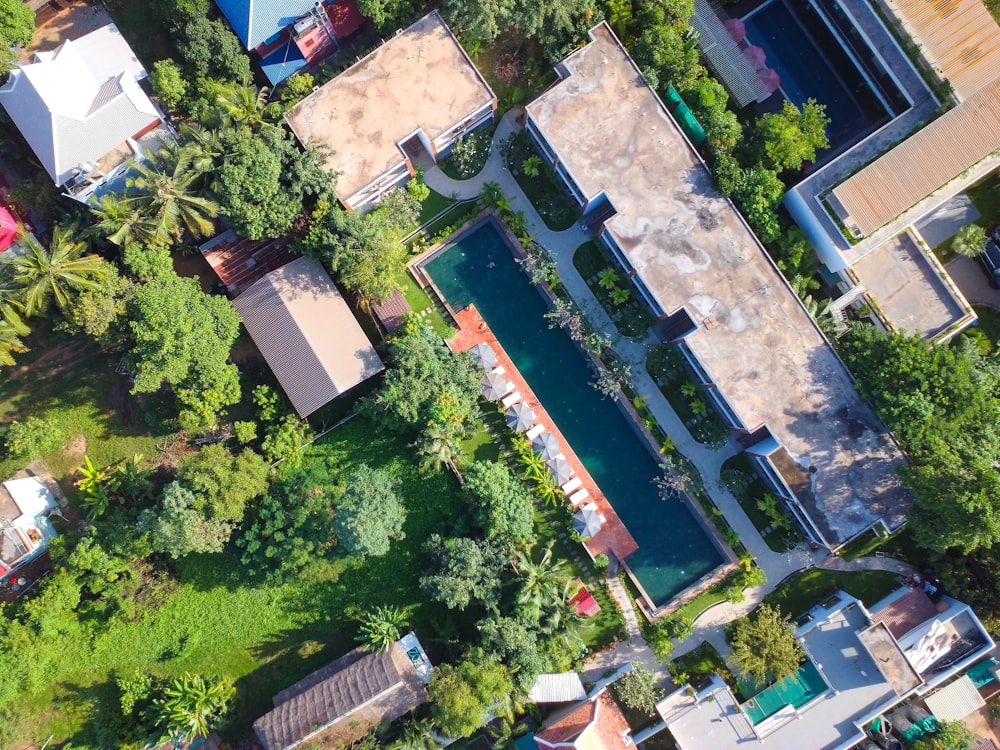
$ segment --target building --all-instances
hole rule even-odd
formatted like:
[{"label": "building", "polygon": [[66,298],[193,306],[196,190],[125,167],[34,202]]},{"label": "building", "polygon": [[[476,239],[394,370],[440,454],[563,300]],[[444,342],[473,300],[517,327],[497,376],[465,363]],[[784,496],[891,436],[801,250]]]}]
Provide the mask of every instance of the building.
[{"label": "building", "polygon": [[725,750],[752,744],[768,750],[799,750],[807,737],[809,750],[847,750],[865,738],[865,729],[878,717],[888,714],[906,700],[913,702],[928,695],[927,706],[935,704],[932,696],[938,688],[948,685],[993,648],[993,641],[970,607],[946,596],[934,603],[920,588],[902,587],[868,611],[860,601],[840,591],[795,620],[795,633],[808,659],[795,676],[770,687],[741,704],[718,675],[702,685],[681,687],[658,704],[657,710],[676,740],[678,750]]},{"label": "building", "polygon": [[217,4],[246,48],[258,56],[263,71],[272,84],[277,84],[297,71],[320,62],[337,51],[341,43],[361,27],[365,20],[358,9],[356,0],[216,0]]},{"label": "building", "polygon": [[570,750],[630,750],[634,746],[629,725],[617,704],[609,693],[607,687],[603,687],[582,703],[553,717],[539,733],[533,736],[538,750],[557,750],[563,748]]},{"label": "building", "polygon": [[148,74],[114,24],[110,24],[75,40],[67,40],[53,51],[36,53],[33,62],[17,66],[0,90],[0,102],[56,185],[75,199],[85,203],[108,192],[124,190],[130,159],[142,159],[147,151],[157,151],[162,143],[174,139],[159,110],[139,84]]},{"label": "building", "polygon": [[383,370],[384,366],[368,338],[327,273],[317,262],[306,258],[299,258],[258,279],[232,301],[248,332],[298,414],[304,418],[337,397]]},{"label": "building", "polygon": [[659,318],[657,334],[680,350],[705,394],[738,437],[762,475],[810,539],[833,550],[876,524],[892,530],[901,527],[911,500],[893,471],[905,460],[893,439],[856,393],[851,375],[730,201],[715,193],[709,171],[606,24],[591,30],[591,42],[558,65],[561,80],[527,106],[527,131],[579,203],[585,218]]},{"label": "building", "polygon": [[57,534],[48,516],[58,509],[56,498],[43,480],[37,476],[27,476],[22,478],[8,480],[0,484],[0,580],[5,582],[12,573],[15,577],[20,568],[43,553]]},{"label": "building", "polygon": [[286,750],[311,739],[319,746],[348,746],[380,722],[395,720],[428,700],[425,685],[431,680],[432,666],[416,636],[410,632],[384,652],[367,653],[359,647],[274,696],[275,708],[254,723],[253,728],[264,750]]},{"label": "building", "polygon": [[[930,89],[909,91],[911,108],[786,193],[785,206],[808,236],[826,270],[843,295],[833,306],[835,314],[847,307],[869,303],[883,327],[944,341],[975,320],[974,312],[924,242],[917,225],[943,203],[1000,167],[1000,27],[980,0],[945,0],[933,4],[917,0],[896,0],[882,5],[902,34],[910,36],[929,70],[950,85],[952,109],[937,117],[941,103]],[[892,69],[902,77],[911,66],[906,59]],[[877,43],[858,25],[858,37],[873,46]]]},{"label": "building", "polygon": [[323,166],[337,174],[335,189],[343,205],[350,210],[364,210],[374,205],[383,195],[409,179],[418,165],[429,165],[444,157],[458,138],[475,128],[491,123],[498,100],[436,10],[385,42],[382,46],[308,96],[285,114],[287,121],[303,146],[325,146],[330,150]]}]

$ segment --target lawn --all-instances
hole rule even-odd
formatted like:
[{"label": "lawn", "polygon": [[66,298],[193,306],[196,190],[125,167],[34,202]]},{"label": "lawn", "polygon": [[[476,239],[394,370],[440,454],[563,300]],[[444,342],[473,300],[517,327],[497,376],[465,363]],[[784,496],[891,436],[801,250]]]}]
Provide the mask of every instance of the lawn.
[{"label": "lawn", "polygon": [[883,571],[872,571],[850,572],[812,568],[795,575],[765,597],[764,601],[772,606],[780,608],[785,615],[793,618],[817,605],[838,589],[843,590],[860,600],[867,606],[871,606],[899,587],[899,574]]},{"label": "lawn", "polygon": [[683,357],[676,348],[668,344],[660,344],[650,348],[646,361],[647,372],[657,385],[664,396],[698,442],[713,447],[722,447],[728,439],[730,433],[722,419],[704,396],[696,391],[690,396],[685,395],[684,391],[697,386],[684,366]]},{"label": "lawn", "polygon": [[1000,311],[994,309],[989,307],[978,305],[974,309],[978,317],[978,327],[994,346],[995,349],[1000,341]]},{"label": "lawn", "polygon": [[[129,394],[130,385],[126,376],[115,374],[116,359],[102,352],[96,344],[81,335],[72,338],[47,330],[48,326],[37,325],[32,335],[25,340],[31,351],[16,356],[16,366],[5,369],[0,382],[0,421],[23,420],[30,416],[50,420],[56,427],[59,439],[57,445],[39,456],[65,489],[71,489],[72,483],[68,478],[83,462],[84,455],[89,455],[95,464],[104,466],[140,453],[148,459],[154,458],[170,433],[159,421],[160,403],[146,396],[141,400]],[[0,454],[0,478],[6,478],[28,462],[24,459]]]},{"label": "lawn", "polygon": [[729,684],[735,686],[737,682],[734,676],[717,650],[707,641],[703,641],[699,646],[687,653],[672,660],[667,667],[677,680],[678,675],[686,675],[691,683],[697,683],[718,673]]},{"label": "lawn", "polygon": [[[981,215],[981,219],[976,221],[986,228],[990,228],[1000,223],[1000,175],[993,174],[965,191]],[[994,6],[1000,6],[1000,0],[994,0]]]},{"label": "lawn", "polygon": [[445,338],[450,338],[454,334],[454,330],[442,311],[438,309],[434,302],[412,277],[408,270],[404,266],[395,279],[404,297],[414,312],[418,313],[424,313],[423,317],[427,320],[438,334]]},{"label": "lawn", "polygon": [[615,325],[620,334],[641,341],[646,338],[655,319],[647,305],[629,281],[618,274],[616,287],[629,296],[624,302],[615,302],[614,290],[601,285],[600,280],[602,274],[616,273],[609,253],[595,241],[590,241],[580,246],[574,253],[573,264]]},{"label": "lawn", "polygon": [[[506,156],[508,169],[513,176],[548,228],[554,231],[561,231],[569,228],[579,219],[580,214],[575,202],[551,167],[542,160],[525,132],[521,131],[515,137]],[[532,157],[538,159],[537,166],[538,174],[534,176],[525,173],[524,164]]]},{"label": "lawn", "polygon": [[417,582],[424,569],[421,546],[431,533],[447,533],[466,518],[467,504],[451,472],[421,474],[409,441],[373,427],[360,416],[346,423],[309,448],[307,459],[329,458],[336,474],[344,476],[360,462],[391,471],[400,483],[400,494],[409,511],[404,530],[406,534],[384,558],[319,560],[298,577],[283,584],[249,580],[234,554],[189,556],[177,566],[178,586],[161,607],[134,623],[115,618],[97,628],[95,622],[60,637],[57,673],[47,674],[42,691],[19,701],[24,717],[36,727],[29,737],[40,742],[52,732],[58,742],[71,737],[75,744],[94,746],[93,725],[111,707],[113,675],[141,667],[166,676],[188,671],[234,677],[239,692],[236,707],[224,735],[233,741],[246,733],[251,722],[270,708],[270,696],[352,647],[356,626],[349,612],[389,603],[407,608],[412,625],[434,659],[440,659],[450,638],[469,639],[474,612],[449,612],[424,600]]},{"label": "lawn", "polygon": [[454,204],[454,200],[431,189],[428,197],[421,202],[421,208],[417,218],[417,222],[418,226],[422,226]]}]

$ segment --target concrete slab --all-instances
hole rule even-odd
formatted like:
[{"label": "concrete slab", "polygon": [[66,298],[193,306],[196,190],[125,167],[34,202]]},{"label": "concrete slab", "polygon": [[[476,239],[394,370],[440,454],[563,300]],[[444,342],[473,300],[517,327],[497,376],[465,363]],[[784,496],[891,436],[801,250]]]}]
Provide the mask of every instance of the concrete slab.
[{"label": "concrete slab", "polygon": [[954,235],[964,226],[981,218],[981,214],[964,191],[963,192],[953,197],[927,216],[915,223],[915,227],[930,247],[936,248]]},{"label": "concrete slab", "polygon": [[947,264],[946,269],[954,282],[969,302],[974,305],[984,305],[995,308],[1000,308],[1000,290],[992,288],[989,284],[984,270],[978,261],[972,258],[964,257],[958,257]]}]

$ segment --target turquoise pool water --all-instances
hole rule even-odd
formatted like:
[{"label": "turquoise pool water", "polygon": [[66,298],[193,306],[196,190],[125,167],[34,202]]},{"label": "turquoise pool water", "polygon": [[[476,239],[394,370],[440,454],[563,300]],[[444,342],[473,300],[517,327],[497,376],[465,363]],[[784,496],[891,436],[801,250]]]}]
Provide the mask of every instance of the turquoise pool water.
[{"label": "turquoise pool water", "polygon": [[507,242],[490,220],[468,232],[425,264],[424,269],[455,311],[473,303],[640,546],[626,562],[655,605],[661,605],[722,563],[723,556],[683,500],[662,501],[652,480],[661,474],[659,466],[623,411],[610,399],[603,399],[592,386],[593,372],[582,354],[562,330],[549,328],[543,316],[549,306],[519,268]]},{"label": "turquoise pool water", "polygon": [[802,707],[827,690],[827,685],[812,662],[807,660],[795,674],[765,689],[743,704],[743,708],[751,722],[755,725],[773,715],[786,706],[790,705],[796,708]]}]

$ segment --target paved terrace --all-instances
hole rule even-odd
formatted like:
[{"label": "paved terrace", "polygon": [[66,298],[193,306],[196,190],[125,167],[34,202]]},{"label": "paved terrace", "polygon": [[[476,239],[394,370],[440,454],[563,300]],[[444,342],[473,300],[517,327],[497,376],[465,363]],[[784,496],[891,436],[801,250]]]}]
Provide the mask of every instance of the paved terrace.
[{"label": "paved terrace", "polygon": [[335,185],[338,196],[347,199],[388,171],[404,163],[404,156],[398,144],[421,128],[431,143],[493,102],[493,93],[437,13],[433,12],[392,38],[359,62],[321,87],[286,113],[286,120],[303,145],[326,145],[331,150],[323,166],[338,173]]},{"label": "paved terrace", "polygon": [[698,328],[685,341],[749,431],[766,425],[782,447],[781,468],[825,537],[833,544],[843,542],[881,518],[894,529],[903,522],[910,500],[893,471],[904,459],[892,439],[855,392],[851,376],[734,207],[714,191],[708,171],[605,24],[592,30],[593,42],[563,61],[569,75],[526,108],[588,199],[605,192],[618,213],[606,222],[606,228],[666,314],[686,309]]},{"label": "paved terrace", "polygon": [[621,560],[636,550],[638,546],[614,510],[558,428],[474,306],[452,313],[459,330],[449,344],[456,351],[464,351],[480,343],[487,343],[497,353],[497,364],[505,369],[504,377],[514,384],[515,388],[522,396],[521,402],[527,404],[536,414],[536,424],[544,425],[546,431],[554,435],[559,441],[561,451],[590,495],[585,502],[594,502],[597,506],[597,512],[605,516],[605,522],[599,533],[585,541],[585,546],[592,557],[603,553]]}]

